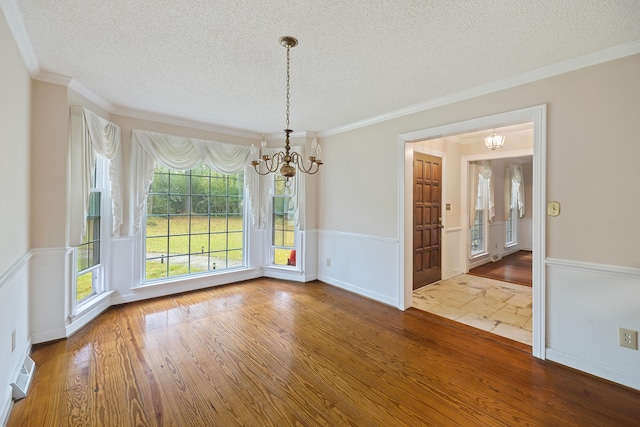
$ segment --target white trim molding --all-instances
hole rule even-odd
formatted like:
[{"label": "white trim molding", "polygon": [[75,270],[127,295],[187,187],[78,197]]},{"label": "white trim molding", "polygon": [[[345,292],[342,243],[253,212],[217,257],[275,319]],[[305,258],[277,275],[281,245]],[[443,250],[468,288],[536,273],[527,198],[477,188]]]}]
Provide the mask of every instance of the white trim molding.
[{"label": "white trim molding", "polygon": [[525,84],[552,77],[587,67],[640,53],[640,41],[635,41],[577,58],[569,60],[494,82],[431,100],[401,109],[342,126],[318,132],[318,138],[331,136],[390,120],[416,113],[456,103],[462,101],[493,93]]},{"label": "white trim molding", "polygon": [[619,327],[640,331],[640,313],[637,302],[640,298],[640,268],[550,258],[546,260],[547,292],[549,300],[546,314],[548,339],[546,353],[548,359],[602,378],[640,390],[640,359],[636,350],[620,347],[618,340]]},{"label": "white trim molding", "polygon": [[587,272],[591,272],[624,276],[634,278],[640,281],[640,268],[627,267],[578,261],[566,260],[554,258],[547,258],[545,262],[546,266]]},{"label": "white trim molding", "polygon": [[19,258],[5,273],[0,276],[0,289],[7,283],[20,271],[27,265],[32,256],[33,251],[28,251]]},{"label": "white trim molding", "polygon": [[318,240],[318,270],[317,279],[326,283],[368,298],[393,306],[398,307],[397,293],[396,272],[400,266],[397,259],[398,247],[398,239],[394,238],[321,229],[317,232],[322,236]]},{"label": "white trim molding", "polygon": [[[468,132],[520,123],[533,122],[533,150],[523,150],[522,154],[533,154],[533,177],[534,185],[533,204],[534,208],[533,243],[533,356],[545,359],[545,276],[544,263],[546,247],[545,242],[545,231],[546,163],[546,104],[521,109],[444,125],[398,135],[398,211],[400,244],[399,245],[399,308],[403,310],[411,306],[412,292],[412,211],[412,166],[413,150],[412,143],[432,139]],[[461,177],[462,194],[466,194],[467,163],[471,160],[478,160],[481,156],[468,156],[462,158]],[[467,258],[467,244],[460,244],[458,249],[460,261]],[[507,157],[519,155],[517,151],[505,152],[497,155]],[[463,206],[462,213],[462,223],[468,223],[466,210]],[[468,241],[468,229],[463,227],[464,242]]]}]

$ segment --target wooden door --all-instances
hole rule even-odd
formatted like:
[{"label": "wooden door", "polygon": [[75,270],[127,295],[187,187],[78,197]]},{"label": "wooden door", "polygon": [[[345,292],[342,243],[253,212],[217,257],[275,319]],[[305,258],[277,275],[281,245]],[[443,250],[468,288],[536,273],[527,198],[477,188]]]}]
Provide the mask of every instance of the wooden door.
[{"label": "wooden door", "polygon": [[414,152],[414,168],[413,187],[414,191],[413,214],[414,221],[413,254],[413,286],[414,290],[441,279],[441,238],[442,220],[441,197],[442,159],[436,157]]}]

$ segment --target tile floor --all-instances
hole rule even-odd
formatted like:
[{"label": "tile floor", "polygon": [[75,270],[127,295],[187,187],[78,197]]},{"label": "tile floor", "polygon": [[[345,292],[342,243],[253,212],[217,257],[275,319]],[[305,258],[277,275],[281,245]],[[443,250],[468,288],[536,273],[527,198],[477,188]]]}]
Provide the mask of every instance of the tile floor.
[{"label": "tile floor", "polygon": [[428,285],[413,292],[413,307],[434,314],[514,340],[530,345],[532,344],[532,293],[530,287],[524,286],[463,274],[455,277]]}]

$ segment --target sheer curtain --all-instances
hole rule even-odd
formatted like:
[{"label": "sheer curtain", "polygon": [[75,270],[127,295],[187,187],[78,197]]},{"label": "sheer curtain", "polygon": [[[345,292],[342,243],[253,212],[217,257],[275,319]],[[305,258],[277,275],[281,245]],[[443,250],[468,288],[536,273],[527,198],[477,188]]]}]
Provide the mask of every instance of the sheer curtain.
[{"label": "sheer curtain", "polygon": [[494,187],[492,176],[492,168],[489,160],[485,160],[480,162],[473,162],[469,163],[469,173],[468,171],[469,200],[468,204],[469,210],[469,226],[473,227],[475,220],[475,215],[478,193],[478,186],[479,176],[482,176],[488,183],[487,204],[488,218],[488,222],[492,223],[495,216]]},{"label": "sheer curtain", "polygon": [[[522,218],[525,213],[524,184],[523,173],[521,166],[509,164],[505,168],[505,195],[504,200],[505,218],[507,218],[512,207],[518,209],[519,217]],[[513,185],[517,186],[516,191],[516,196],[514,201]]]},{"label": "sheer curtain", "polygon": [[153,178],[154,169],[160,164],[172,169],[183,170],[191,169],[203,163],[212,169],[225,174],[245,172],[245,186],[248,191],[249,203],[254,226],[260,227],[262,205],[268,200],[261,201],[258,176],[250,165],[251,147],[170,135],[134,129],[132,133],[132,160],[133,200],[131,208],[132,227],[131,234],[135,234],[140,230],[141,220],[145,214],[144,206]]},{"label": "sheer curtain", "polygon": [[120,227],[123,221],[123,210],[122,203],[123,197],[121,184],[122,177],[121,131],[118,126],[106,120],[87,109],[75,105],[70,107],[70,127],[68,185],[69,209],[69,246],[79,246],[85,233],[86,221],[93,178],[93,174],[97,156],[107,158],[109,165],[109,179],[111,187],[112,211],[113,218],[112,231],[115,236],[120,235]]},{"label": "sheer curtain", "polygon": [[522,168],[517,165],[513,165],[511,169],[512,179],[518,186],[517,195],[517,199],[516,204],[513,205],[518,207],[519,213],[519,217],[522,218],[525,213],[524,185],[524,181]]}]

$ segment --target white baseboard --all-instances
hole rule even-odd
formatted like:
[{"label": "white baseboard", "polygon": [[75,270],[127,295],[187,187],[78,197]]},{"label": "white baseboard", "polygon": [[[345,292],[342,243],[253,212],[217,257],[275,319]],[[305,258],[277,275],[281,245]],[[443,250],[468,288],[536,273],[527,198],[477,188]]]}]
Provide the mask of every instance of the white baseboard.
[{"label": "white baseboard", "polygon": [[450,278],[463,274],[462,270],[459,268],[458,268],[451,270],[452,271],[443,272],[442,276],[442,280],[450,279]]},{"label": "white baseboard", "polygon": [[33,344],[37,344],[52,341],[66,338],[66,332],[65,328],[58,328],[60,329],[55,329],[42,332],[31,335],[31,340]]},{"label": "white baseboard", "polygon": [[88,306],[74,317],[66,327],[66,337],[69,337],[88,324],[106,310],[112,305],[111,297],[114,291],[108,291],[96,296],[94,299],[86,303]]},{"label": "white baseboard", "polygon": [[629,373],[616,370],[609,367],[591,362],[547,347],[546,352],[546,359],[595,376],[635,389],[640,390],[640,377],[634,375]]},{"label": "white baseboard", "polygon": [[263,277],[263,273],[261,269],[250,268],[233,271],[220,275],[178,278],[169,282],[145,285],[131,289],[132,293],[127,295],[114,294],[111,299],[111,305],[115,305],[139,301],[181,293],[210,288],[214,287],[253,279]]},{"label": "white baseboard", "polygon": [[264,266],[263,271],[264,277],[268,278],[272,278],[280,280],[287,280],[299,282],[304,283],[312,281],[317,279],[317,275],[308,275],[300,271],[282,268]]},{"label": "white baseboard", "polygon": [[4,427],[7,425],[12,406],[13,406],[12,393],[12,387],[8,384],[4,389],[3,395],[0,398],[0,426]]},{"label": "white baseboard", "polygon": [[382,303],[398,308],[400,302],[396,299],[392,299],[380,294],[340,281],[324,275],[318,276],[318,280],[339,288]]}]

